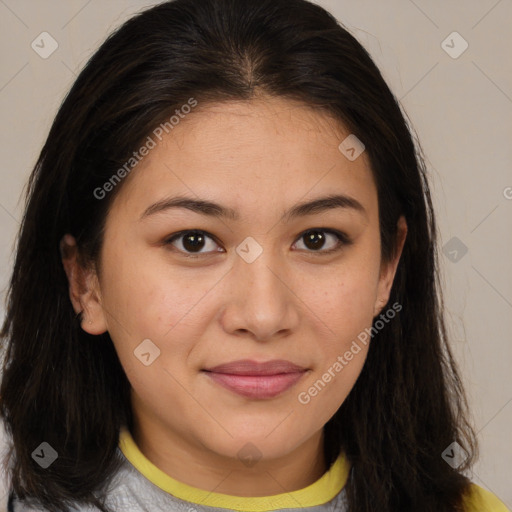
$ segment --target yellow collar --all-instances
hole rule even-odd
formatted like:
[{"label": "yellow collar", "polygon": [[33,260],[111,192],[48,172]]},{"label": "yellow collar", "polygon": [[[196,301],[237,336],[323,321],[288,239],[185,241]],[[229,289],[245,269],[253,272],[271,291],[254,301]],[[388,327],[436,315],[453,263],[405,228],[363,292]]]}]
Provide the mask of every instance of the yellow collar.
[{"label": "yellow collar", "polygon": [[164,491],[179,499],[196,504],[205,506],[232,509],[243,512],[258,512],[271,511],[286,508],[301,508],[317,506],[328,502],[336,496],[342,489],[347,481],[350,465],[342,453],[327,472],[314,483],[302,489],[286,493],[265,497],[241,497],[211,492],[193,487],[175,480],[151,463],[139,449],[134,440],[129,430],[124,426],[120,430],[119,448],[131,464],[150,481]]}]

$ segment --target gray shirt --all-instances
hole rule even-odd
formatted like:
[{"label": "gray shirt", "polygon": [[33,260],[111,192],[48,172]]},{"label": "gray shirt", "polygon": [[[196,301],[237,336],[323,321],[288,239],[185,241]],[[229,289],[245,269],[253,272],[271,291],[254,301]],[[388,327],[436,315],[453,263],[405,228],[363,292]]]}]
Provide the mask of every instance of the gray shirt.
[{"label": "gray shirt", "polygon": [[[118,472],[114,476],[109,486],[105,503],[110,510],[117,512],[221,512],[236,510],[232,508],[221,508],[203,505],[181,499],[172,495],[153,483],[134,467],[118,447],[118,454],[123,460],[123,464]],[[298,502],[297,508],[273,508],[268,510],[287,512],[347,512],[346,491],[342,490],[329,501],[323,504],[309,507],[301,507]],[[8,512],[47,512],[42,508],[32,507],[11,497]],[[97,507],[85,506],[77,506],[68,512],[98,512]]]}]

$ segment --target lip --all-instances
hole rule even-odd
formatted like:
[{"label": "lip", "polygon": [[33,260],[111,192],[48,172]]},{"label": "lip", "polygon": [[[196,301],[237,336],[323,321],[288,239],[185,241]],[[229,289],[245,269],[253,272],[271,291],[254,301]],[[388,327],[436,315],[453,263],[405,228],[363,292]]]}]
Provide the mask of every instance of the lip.
[{"label": "lip", "polygon": [[245,397],[255,399],[267,399],[275,397],[283,393],[297,383],[308,370],[285,360],[274,360],[262,363],[249,360],[240,360],[202,370],[205,374],[222,387]]},{"label": "lip", "polygon": [[228,374],[252,376],[257,375],[274,375],[286,373],[292,373],[301,372],[307,369],[286,360],[278,359],[260,363],[252,360],[244,359],[245,360],[240,360],[218,365],[210,368],[206,368],[205,371]]}]

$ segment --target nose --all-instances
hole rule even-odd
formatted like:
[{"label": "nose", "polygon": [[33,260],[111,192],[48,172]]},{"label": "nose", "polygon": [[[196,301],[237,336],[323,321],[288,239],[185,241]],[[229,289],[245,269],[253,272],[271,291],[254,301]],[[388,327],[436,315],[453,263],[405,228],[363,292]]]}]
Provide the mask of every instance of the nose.
[{"label": "nose", "polygon": [[301,303],[296,290],[298,281],[280,257],[273,255],[271,250],[263,250],[255,260],[249,263],[242,257],[236,257],[231,271],[227,277],[224,290],[226,299],[221,320],[224,330],[230,334],[250,336],[259,341],[265,341],[277,337],[287,336],[296,330],[301,317],[300,312]]}]

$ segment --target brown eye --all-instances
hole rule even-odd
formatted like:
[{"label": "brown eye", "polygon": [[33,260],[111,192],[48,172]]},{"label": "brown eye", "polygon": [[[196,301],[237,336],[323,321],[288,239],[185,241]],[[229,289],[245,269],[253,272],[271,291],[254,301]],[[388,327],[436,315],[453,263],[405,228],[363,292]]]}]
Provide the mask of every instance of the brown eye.
[{"label": "brown eye", "polygon": [[[351,243],[347,236],[343,233],[332,230],[320,229],[313,230],[310,230],[304,233],[300,236],[299,240],[304,240],[304,244],[307,249],[312,252],[329,253],[340,249],[343,245],[347,245]],[[327,245],[327,249],[323,248]]]},{"label": "brown eye", "polygon": [[[212,237],[201,231],[193,230],[195,231],[185,231],[176,234],[166,241],[166,244],[172,245],[185,254],[185,255],[194,254],[200,255],[215,251],[215,246],[217,246]],[[181,243],[175,245],[173,242],[181,240]],[[204,247],[208,250],[203,251]],[[210,240],[210,244],[207,242]]]}]

